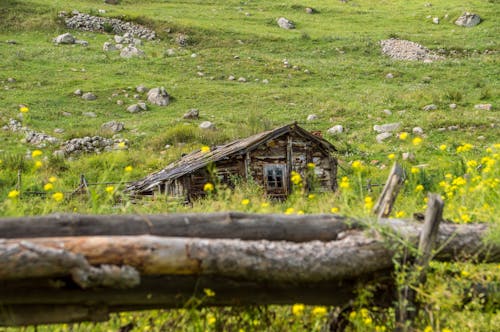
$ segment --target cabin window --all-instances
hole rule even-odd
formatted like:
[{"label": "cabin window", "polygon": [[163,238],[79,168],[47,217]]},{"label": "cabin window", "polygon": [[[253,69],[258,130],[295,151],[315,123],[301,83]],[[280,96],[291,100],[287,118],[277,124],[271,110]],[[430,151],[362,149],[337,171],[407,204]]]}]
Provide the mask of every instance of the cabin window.
[{"label": "cabin window", "polygon": [[268,189],[277,189],[284,188],[285,186],[284,179],[285,169],[285,165],[268,165],[264,166],[264,172],[266,180],[266,184]]}]

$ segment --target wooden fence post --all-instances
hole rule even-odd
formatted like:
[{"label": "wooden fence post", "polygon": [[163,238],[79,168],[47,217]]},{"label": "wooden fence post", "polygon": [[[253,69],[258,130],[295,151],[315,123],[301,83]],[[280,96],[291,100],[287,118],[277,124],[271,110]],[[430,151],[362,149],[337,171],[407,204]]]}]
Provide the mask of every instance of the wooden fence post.
[{"label": "wooden fence post", "polygon": [[398,164],[394,163],[385,185],[380,195],[378,200],[373,209],[373,213],[379,217],[377,218],[384,218],[389,216],[400,189],[404,181],[405,175],[403,168]]}]

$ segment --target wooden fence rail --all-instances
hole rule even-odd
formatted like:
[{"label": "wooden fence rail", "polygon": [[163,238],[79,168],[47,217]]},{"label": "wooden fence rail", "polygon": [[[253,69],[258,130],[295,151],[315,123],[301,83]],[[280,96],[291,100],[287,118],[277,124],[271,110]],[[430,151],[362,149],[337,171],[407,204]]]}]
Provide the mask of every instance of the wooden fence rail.
[{"label": "wooden fence rail", "polygon": [[[383,280],[377,301],[391,304],[393,293],[393,258],[400,251],[401,245],[416,248],[423,227],[420,223],[399,219],[359,220],[333,215],[264,215],[228,212],[207,214],[131,215],[98,216],[94,215],[54,215],[34,217],[0,219],[0,325],[21,325],[90,320],[95,321],[105,320],[111,312],[157,308],[183,307],[193,296],[203,298],[202,305],[290,304],[297,303],[335,305],[344,305],[354,298],[358,285]],[[485,262],[500,262],[500,243],[486,244],[483,240],[488,230],[487,224],[458,225],[441,223],[436,238],[434,259],[446,261],[472,257]],[[215,297],[205,297],[203,291],[207,287],[215,292]]]}]

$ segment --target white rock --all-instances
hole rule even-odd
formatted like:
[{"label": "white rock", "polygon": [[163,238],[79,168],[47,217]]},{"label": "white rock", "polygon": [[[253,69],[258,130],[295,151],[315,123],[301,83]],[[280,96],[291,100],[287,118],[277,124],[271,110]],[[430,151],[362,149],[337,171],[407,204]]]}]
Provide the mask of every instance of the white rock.
[{"label": "white rock", "polygon": [[96,100],[97,98],[97,96],[91,92],[86,92],[88,93],[84,93],[81,97],[83,99],[89,101]]},{"label": "white rock", "polygon": [[163,106],[167,106],[169,103],[169,95],[165,89],[164,87],[157,87],[159,88],[154,88],[149,91],[147,100],[151,103],[156,105]]},{"label": "white rock", "polygon": [[74,44],[75,42],[75,38],[69,33],[65,33],[54,38],[53,41],[57,44]]},{"label": "white rock", "polygon": [[284,29],[294,29],[295,27],[294,23],[283,17],[280,17],[277,21],[278,26]]},{"label": "white rock", "polygon": [[381,143],[388,138],[392,136],[392,133],[388,132],[385,132],[378,134],[376,137],[377,142],[380,143]]},{"label": "white rock", "polygon": [[128,45],[128,46],[122,49],[120,53],[120,57],[124,58],[141,57],[145,55],[144,51],[141,50],[132,45]]},{"label": "white rock", "polygon": [[264,84],[268,84],[269,82],[269,80],[267,79],[263,79],[262,82]]},{"label": "white rock", "polygon": [[434,24],[439,24],[440,22],[438,17],[434,17],[432,20]]},{"label": "white rock", "polygon": [[129,106],[128,106],[126,110],[131,113],[136,113],[140,111],[141,109],[138,104],[133,104]]},{"label": "white rock", "polygon": [[423,107],[424,112],[425,111],[428,111],[437,110],[437,106],[434,104],[430,104]]},{"label": "white rock", "polygon": [[200,129],[209,130],[214,130],[215,128],[215,124],[211,123],[213,122],[207,121],[203,121],[199,126]]},{"label": "white rock", "polygon": [[476,109],[490,111],[492,108],[492,104],[478,104],[473,107]]},{"label": "white rock", "polygon": [[81,89],[78,89],[74,91],[74,95],[78,96],[82,96],[83,93]]},{"label": "white rock", "polygon": [[388,123],[390,124],[374,125],[373,128],[374,130],[380,133],[392,132],[397,130],[400,128],[401,124],[402,123]]},{"label": "white rock", "polygon": [[449,108],[452,109],[456,109],[457,108],[457,104],[453,103],[449,105]]},{"label": "white rock", "polygon": [[113,44],[109,42],[105,42],[103,45],[103,51],[115,51],[119,49]]},{"label": "white rock", "polygon": [[228,77],[228,80],[232,81],[235,80],[235,76],[231,75]]},{"label": "white rock", "polygon": [[319,118],[318,117],[316,114],[311,114],[307,116],[307,121],[313,121]]},{"label": "white rock", "polygon": [[394,77],[395,76],[391,73],[388,73],[388,75],[387,73],[385,77],[388,79],[393,79]]},{"label": "white rock", "polygon": [[247,82],[246,78],[244,77],[239,77],[238,80],[238,82],[243,83]]},{"label": "white rock", "polygon": [[197,56],[197,54],[196,53],[192,53],[191,56],[191,58],[196,58]]},{"label": "white rock", "polygon": [[481,21],[481,19],[479,15],[472,13],[466,12],[460,16],[455,22],[455,24],[460,26],[467,27],[472,27],[478,25]]},{"label": "white rock", "polygon": [[388,109],[384,109],[383,112],[384,114],[388,115],[392,115],[392,111]]},{"label": "white rock", "polygon": [[327,134],[332,135],[336,135],[342,133],[343,133],[344,129],[342,125],[335,125],[327,130]]},{"label": "white rock", "polygon": [[83,115],[87,117],[95,118],[98,116],[93,112],[84,112]]},{"label": "white rock", "polygon": [[415,155],[413,153],[409,152],[406,152],[402,154],[402,159],[405,161],[414,161],[415,159]]},{"label": "white rock", "polygon": [[420,127],[414,127],[412,130],[413,134],[420,135],[422,135],[424,132],[422,128]]},{"label": "white rock", "polygon": [[124,39],[124,37],[119,35],[115,35],[114,37],[114,41],[118,44],[119,44],[123,43]]}]

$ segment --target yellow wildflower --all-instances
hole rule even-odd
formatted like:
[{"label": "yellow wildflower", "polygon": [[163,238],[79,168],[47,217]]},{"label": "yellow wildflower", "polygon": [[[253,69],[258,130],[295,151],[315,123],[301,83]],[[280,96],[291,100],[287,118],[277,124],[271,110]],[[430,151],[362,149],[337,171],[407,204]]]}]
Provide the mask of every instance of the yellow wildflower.
[{"label": "yellow wildflower", "polygon": [[464,213],[462,214],[460,214],[460,218],[463,223],[467,223],[471,221],[471,217],[468,214]]},{"label": "yellow wildflower", "polygon": [[401,218],[405,216],[407,214],[403,211],[398,211],[395,216],[397,217],[395,218]]},{"label": "yellow wildflower", "polygon": [[423,331],[424,332],[433,332],[433,328],[432,327],[428,325],[428,326],[425,327]]},{"label": "yellow wildflower", "polygon": [[210,152],[210,147],[208,146],[202,146],[200,150],[201,150],[202,153],[206,153]]},{"label": "yellow wildflower", "polygon": [[204,191],[207,192],[212,192],[214,189],[214,185],[211,183],[209,182],[205,184],[203,188]]},{"label": "yellow wildflower", "polygon": [[326,307],[322,306],[317,306],[313,308],[312,312],[313,316],[322,317],[325,315],[326,315],[327,311]]},{"label": "yellow wildflower", "polygon": [[443,332],[452,332],[452,330],[448,328],[444,328],[440,331]]},{"label": "yellow wildflower", "polygon": [[206,296],[209,297],[213,297],[215,296],[215,292],[212,289],[206,288],[203,290]]},{"label": "yellow wildflower", "polygon": [[394,153],[392,153],[388,155],[388,159],[390,160],[394,160],[396,157]]},{"label": "yellow wildflower", "polygon": [[377,325],[376,327],[375,325],[375,332],[384,332],[386,331],[386,327],[385,326],[381,326]]},{"label": "yellow wildflower", "polygon": [[351,311],[349,315],[349,319],[352,320],[355,318],[356,318],[357,314],[357,312],[355,311]]},{"label": "yellow wildflower", "polygon": [[473,168],[474,168],[478,166],[478,164],[476,160],[470,160],[468,161],[467,161],[466,165],[468,166],[466,167]]},{"label": "yellow wildflower", "polygon": [[296,210],[292,207],[288,208],[287,208],[285,212],[285,214],[289,215],[294,213],[295,211]]},{"label": "yellow wildflower", "polygon": [[309,198],[311,200],[315,198],[315,194],[309,194],[308,196],[308,200]]},{"label": "yellow wildflower", "polygon": [[458,147],[457,146],[456,152],[459,153],[466,152],[470,151],[473,147],[473,145],[468,143],[466,143],[462,145]]},{"label": "yellow wildflower", "polygon": [[31,154],[32,158],[35,158],[42,155],[44,153],[40,150],[33,150]]},{"label": "yellow wildflower", "polygon": [[406,140],[408,137],[408,133],[406,132],[401,132],[399,135],[399,139],[402,140]]},{"label": "yellow wildflower", "polygon": [[471,274],[465,270],[462,270],[461,272],[461,276],[465,278],[466,278]]},{"label": "yellow wildflower", "polygon": [[241,204],[245,206],[249,204],[250,202],[250,200],[248,199],[243,199],[241,202]]},{"label": "yellow wildflower", "polygon": [[110,194],[113,193],[113,192],[115,188],[112,186],[107,186],[105,189],[106,192]]},{"label": "yellow wildflower", "polygon": [[214,325],[216,323],[216,319],[214,315],[212,313],[208,313],[207,316],[207,324],[210,325]]},{"label": "yellow wildflower", "polygon": [[303,210],[299,210],[297,213],[297,215],[304,215],[304,211]]},{"label": "yellow wildflower", "polygon": [[266,208],[269,207],[269,203],[267,202],[262,202],[261,205],[262,208]]},{"label": "yellow wildflower", "polygon": [[443,144],[442,143],[439,147],[439,148],[441,151],[445,151],[447,149],[447,145]]},{"label": "yellow wildflower", "polygon": [[454,179],[453,178],[452,185],[457,186],[461,186],[466,184],[466,180],[462,177],[458,177]]},{"label": "yellow wildflower", "polygon": [[133,167],[129,165],[125,167],[124,170],[126,172],[132,172],[133,168]]},{"label": "yellow wildflower", "polygon": [[372,319],[371,317],[367,317],[363,319],[363,323],[366,325],[371,325],[372,323]]},{"label": "yellow wildflower", "polygon": [[22,113],[27,113],[29,112],[29,108],[25,106],[21,106],[23,107],[20,107],[19,111]]},{"label": "yellow wildflower", "polygon": [[310,162],[308,164],[307,162],[307,167],[310,169],[314,169],[316,165],[314,163]]},{"label": "yellow wildflower", "polygon": [[50,183],[46,183],[43,188],[45,191],[49,191],[53,189],[53,184],[49,182]]},{"label": "yellow wildflower", "polygon": [[373,200],[370,196],[366,196],[364,199],[364,205],[365,209],[370,210],[373,206],[374,205]]},{"label": "yellow wildflower", "polygon": [[414,191],[417,192],[422,192],[424,190],[424,186],[421,184],[420,184],[416,186]]},{"label": "yellow wildflower", "polygon": [[344,189],[348,189],[350,186],[348,177],[344,177],[346,176],[342,177],[340,184],[339,183],[340,188]]},{"label": "yellow wildflower", "polygon": [[445,174],[445,178],[448,179],[450,179],[454,176],[450,173],[446,173],[448,174]]},{"label": "yellow wildflower", "polygon": [[353,170],[357,171],[361,171],[363,169],[363,165],[361,161],[359,160],[355,160],[357,161],[353,161],[351,166]]},{"label": "yellow wildflower", "polygon": [[53,194],[52,197],[56,202],[58,202],[62,201],[64,197],[63,193],[59,192],[57,192]]},{"label": "yellow wildflower", "polygon": [[126,143],[124,142],[119,142],[118,144],[118,148],[123,149],[127,148],[126,147]]},{"label": "yellow wildflower", "polygon": [[421,137],[416,137],[412,140],[412,144],[415,146],[419,146],[422,142],[423,141]]},{"label": "yellow wildflower", "polygon": [[44,164],[40,161],[36,161],[35,164],[35,168],[37,168],[37,169],[42,167],[43,165]]},{"label": "yellow wildflower", "polygon": [[410,171],[411,171],[412,174],[416,174],[420,173],[420,169],[417,167],[412,167]]},{"label": "yellow wildflower", "polygon": [[302,181],[302,178],[300,174],[294,171],[292,171],[291,174],[291,182],[296,185],[300,185]]},{"label": "yellow wildflower", "polygon": [[19,197],[20,193],[18,190],[13,190],[8,193],[8,198],[13,199],[15,199]]},{"label": "yellow wildflower", "polygon": [[304,304],[294,304],[292,307],[292,311],[293,315],[297,316],[301,316],[303,313],[305,307]]},{"label": "yellow wildflower", "polygon": [[332,207],[331,209],[331,213],[338,213],[339,212],[339,208],[337,207]]},{"label": "yellow wildflower", "polygon": [[51,183],[53,183],[57,181],[57,177],[53,176],[49,177],[48,181]]}]

